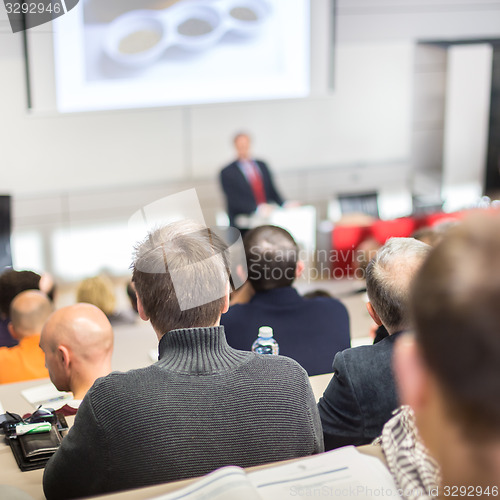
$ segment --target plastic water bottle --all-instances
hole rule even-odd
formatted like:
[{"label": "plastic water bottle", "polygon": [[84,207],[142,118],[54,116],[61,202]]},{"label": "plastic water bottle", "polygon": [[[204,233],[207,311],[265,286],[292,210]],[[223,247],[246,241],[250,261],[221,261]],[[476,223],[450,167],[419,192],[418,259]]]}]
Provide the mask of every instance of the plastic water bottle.
[{"label": "plastic water bottle", "polygon": [[279,346],[277,342],[273,337],[273,329],[268,326],[263,326],[259,328],[258,338],[253,342],[251,350],[259,354],[278,355],[279,353]]}]

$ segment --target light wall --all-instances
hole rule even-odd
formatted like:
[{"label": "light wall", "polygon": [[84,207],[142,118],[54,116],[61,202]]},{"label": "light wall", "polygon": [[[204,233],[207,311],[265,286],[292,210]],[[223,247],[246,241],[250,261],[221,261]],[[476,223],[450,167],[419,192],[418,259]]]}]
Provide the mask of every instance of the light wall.
[{"label": "light wall", "polygon": [[[446,119],[447,126],[444,139],[443,172],[443,187],[446,194],[458,189],[457,196],[461,198],[454,201],[460,203],[466,194],[462,192],[465,187],[472,197],[482,194],[485,180],[488,130],[489,124],[493,47],[487,44],[461,45],[449,48],[448,67]],[[454,203],[451,199],[447,203]]]},{"label": "light wall", "polygon": [[[51,268],[51,233],[57,228],[72,228],[83,224],[122,223],[142,204],[179,189],[196,186],[208,221],[213,222],[223,203],[216,179],[219,169],[232,159],[230,139],[236,130],[247,129],[255,136],[255,154],[268,161],[285,196],[316,204],[322,217],[328,199],[333,193],[380,189],[391,183],[409,189],[416,171],[435,168],[440,145],[433,134],[428,112],[415,113],[415,103],[423,103],[431,114],[433,107],[426,88],[441,95],[443,78],[418,55],[416,41],[500,36],[500,0],[441,0],[338,0],[335,39],[333,91],[328,92],[328,49],[332,35],[328,25],[328,0],[312,0],[313,95],[308,99],[64,115],[49,111],[30,114],[26,108],[24,64],[21,35],[10,33],[4,8],[0,6],[0,73],[2,77],[0,99],[0,143],[2,150],[2,191],[14,195],[14,230],[43,232],[44,266]],[[42,59],[36,63],[42,70],[45,85],[53,85],[52,64]],[[421,154],[429,144],[430,137],[438,153],[429,155]],[[36,41],[50,50],[50,36],[46,34]],[[416,98],[415,83],[418,79],[424,90]]]},{"label": "light wall", "polygon": [[[328,1],[316,0],[312,2],[313,68],[314,94],[306,99],[267,101],[127,111],[101,112],[63,115],[38,104],[38,87],[53,84],[50,44],[51,33],[43,29],[30,37],[31,46],[43,47],[42,55],[32,60],[32,83],[35,112],[26,111],[21,36],[3,34],[2,39],[4,54],[0,61],[10,78],[3,82],[2,104],[5,109],[0,132],[6,143],[4,158],[7,164],[16,166],[2,185],[5,191],[21,195],[60,192],[194,179],[214,179],[221,167],[233,158],[231,138],[237,130],[249,130],[255,138],[255,154],[266,159],[277,173],[316,168],[327,168],[352,164],[407,160],[409,155],[412,45],[408,42],[381,42],[369,45],[352,42],[339,45],[335,55],[335,91],[329,92],[322,68],[327,66],[330,34],[324,24],[328,17]],[[318,49],[324,56],[315,56]]]}]

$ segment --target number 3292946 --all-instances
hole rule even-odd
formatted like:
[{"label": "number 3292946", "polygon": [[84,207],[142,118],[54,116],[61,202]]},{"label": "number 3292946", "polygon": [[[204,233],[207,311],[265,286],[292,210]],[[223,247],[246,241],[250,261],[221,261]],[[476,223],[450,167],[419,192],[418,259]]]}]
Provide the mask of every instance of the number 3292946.
[{"label": "number 3292946", "polygon": [[54,2],[55,3],[49,2],[45,3],[39,2],[40,3],[31,2],[33,3],[19,2],[14,2],[5,4],[6,8],[8,14],[18,14],[22,13],[27,14],[35,14],[46,13],[46,12],[58,14],[62,12],[62,7],[60,3]]},{"label": "number 3292946", "polygon": [[444,496],[447,497],[475,497],[488,496],[497,497],[499,492],[499,486],[490,486],[486,487],[476,486],[444,486]]}]

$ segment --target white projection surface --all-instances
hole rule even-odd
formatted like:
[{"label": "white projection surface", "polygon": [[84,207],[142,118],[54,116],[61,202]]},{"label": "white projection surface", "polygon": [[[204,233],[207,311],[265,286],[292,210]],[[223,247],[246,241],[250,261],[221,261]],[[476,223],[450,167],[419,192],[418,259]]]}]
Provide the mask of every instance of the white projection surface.
[{"label": "white projection surface", "polygon": [[161,2],[154,0],[130,0],[112,1],[84,0],[68,13],[53,22],[57,107],[60,112],[69,112],[114,109],[305,97],[309,94],[310,16],[309,0],[172,0]]}]

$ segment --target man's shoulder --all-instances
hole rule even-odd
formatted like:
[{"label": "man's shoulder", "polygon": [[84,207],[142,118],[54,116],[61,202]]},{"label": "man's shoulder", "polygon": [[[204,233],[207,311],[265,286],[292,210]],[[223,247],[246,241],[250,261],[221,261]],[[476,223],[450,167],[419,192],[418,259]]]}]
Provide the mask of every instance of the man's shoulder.
[{"label": "man's shoulder", "polygon": [[221,325],[230,328],[234,328],[238,327],[238,330],[241,331],[246,330],[244,322],[244,318],[250,318],[254,316],[256,309],[254,305],[250,302],[246,303],[240,304],[235,304],[230,307],[226,313],[221,316]]},{"label": "man's shoulder", "polygon": [[250,370],[260,374],[267,372],[266,376],[273,370],[278,373],[282,373],[286,371],[295,371],[304,374],[307,378],[307,373],[303,367],[295,360],[289,357],[282,355],[264,355],[245,350],[233,349],[235,351],[245,356],[237,370],[244,371]]},{"label": "man's shoulder", "polygon": [[343,317],[348,321],[348,312],[345,306],[337,299],[326,297],[321,297],[308,299],[298,294],[290,300],[289,294],[284,298],[280,296],[274,296],[272,301],[267,299],[265,292],[257,292],[248,303],[232,305],[229,309],[222,317],[221,324],[236,326],[236,323],[241,323],[246,318],[252,317],[264,311],[268,314],[273,314],[280,318],[284,307],[293,318],[307,318],[315,324],[321,324],[326,322],[331,326],[332,319],[339,320]]},{"label": "man's shoulder", "polygon": [[282,383],[289,383],[292,385],[299,383],[301,379],[304,381],[309,379],[307,373],[303,367],[295,360],[286,356],[280,355],[266,355],[249,352],[247,354],[253,358],[249,360],[248,365],[253,372],[261,374],[268,378],[272,376],[273,381],[279,381]]},{"label": "man's shoulder", "polygon": [[394,343],[393,338],[388,337],[375,344],[353,347],[346,349],[337,354],[339,357],[339,361],[343,361],[345,365],[354,365],[362,366],[365,361],[372,361],[370,362],[385,360],[390,360]]},{"label": "man's shoulder", "polygon": [[300,371],[306,373],[304,369],[298,362],[293,359],[286,356],[280,355],[265,355],[253,353],[256,362],[273,366],[288,366],[292,369]]},{"label": "man's shoulder", "polygon": [[234,161],[222,168],[221,173],[221,175],[225,175],[230,174],[236,169],[238,168],[238,162],[236,161]]},{"label": "man's shoulder", "polygon": [[[274,296],[271,301],[265,292],[261,292],[257,291],[249,301],[245,303],[235,304],[230,307],[226,313],[221,316],[221,324],[238,322],[240,325],[244,318],[254,317],[256,314],[260,314],[264,309],[269,314],[275,311],[281,310],[282,300],[279,296]],[[302,302],[298,302],[294,306],[300,306]],[[244,324],[240,326],[244,328]]]},{"label": "man's shoulder", "polygon": [[331,297],[318,297],[308,298],[302,297],[303,301],[303,307],[307,307],[307,308],[312,310],[323,311],[326,313],[337,313],[335,314],[343,313],[348,314],[347,309],[343,303],[339,300],[335,298]]},{"label": "man's shoulder", "polygon": [[124,372],[114,371],[105,376],[98,378],[87,393],[91,398],[105,394],[117,395],[122,392],[129,394],[131,387],[136,393],[139,381],[148,379],[151,373],[155,368],[155,364],[143,368],[135,369]]},{"label": "man's shoulder", "polygon": [[0,347],[0,358],[3,359],[7,360],[14,359],[18,358],[22,352],[22,348],[20,344],[17,345],[12,347],[8,347],[4,346]]}]

